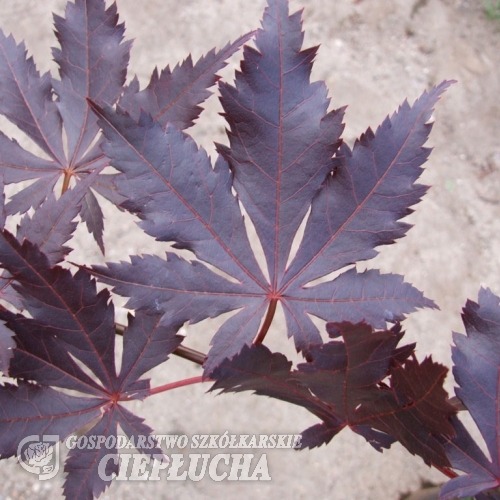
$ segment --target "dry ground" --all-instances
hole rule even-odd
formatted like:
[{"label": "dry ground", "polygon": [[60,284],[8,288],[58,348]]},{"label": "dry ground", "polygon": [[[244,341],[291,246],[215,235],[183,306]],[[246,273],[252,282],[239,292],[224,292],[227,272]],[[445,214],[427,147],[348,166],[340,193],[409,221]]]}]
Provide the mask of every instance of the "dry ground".
[{"label": "dry ground", "polygon": [[[433,358],[450,365],[451,331],[463,331],[459,314],[467,298],[476,299],[481,284],[500,294],[500,107],[498,103],[500,71],[500,23],[485,18],[483,0],[290,0],[293,12],[303,6],[307,45],[321,44],[313,78],[326,80],[334,108],[348,103],[345,139],[350,143],[369,126],[375,127],[407,97],[412,102],[421,92],[445,79],[458,80],[437,106],[435,126],[430,141],[434,148],[422,180],[433,187],[409,220],[416,226],[396,245],[381,249],[380,256],[365,265],[401,274],[439,304],[441,311],[419,311],[405,322],[409,340],[417,340],[419,357],[432,354]],[[268,483],[215,483],[207,478],[199,482],[115,484],[102,498],[206,499],[211,497],[253,499],[268,497],[299,499],[372,500],[396,500],[402,492],[418,489],[422,480],[443,481],[443,477],[397,446],[381,455],[353,433],[343,432],[329,445],[313,451],[276,450],[267,456],[272,480]],[[191,52],[195,58],[258,26],[265,0],[117,0],[122,19],[126,22],[128,38],[135,38],[129,74],[137,73],[144,86],[153,67],[174,64]],[[282,403],[247,395],[212,397],[200,386],[180,389],[133,406],[159,434],[241,433],[298,433],[315,421],[307,412]],[[55,45],[50,12],[63,13],[64,0],[0,0],[0,27],[15,35],[17,42],[24,38],[41,71],[54,70],[48,47]],[[110,208],[107,212],[106,260],[126,259],[130,253],[163,252],[165,248],[137,230],[130,218]],[[63,475],[42,484],[10,460],[1,464],[0,499],[59,499]],[[206,105],[207,111],[192,131],[197,140],[212,152],[212,141],[225,141],[218,100],[213,96]],[[104,260],[83,230],[77,233],[72,261],[96,264]],[[153,375],[157,384],[200,373],[198,368],[174,359]],[[185,327],[187,344],[205,350],[209,336],[220,320]],[[273,347],[292,351],[280,322],[271,334]],[[230,79],[239,58],[223,74]],[[9,135],[16,132],[4,127]]]}]

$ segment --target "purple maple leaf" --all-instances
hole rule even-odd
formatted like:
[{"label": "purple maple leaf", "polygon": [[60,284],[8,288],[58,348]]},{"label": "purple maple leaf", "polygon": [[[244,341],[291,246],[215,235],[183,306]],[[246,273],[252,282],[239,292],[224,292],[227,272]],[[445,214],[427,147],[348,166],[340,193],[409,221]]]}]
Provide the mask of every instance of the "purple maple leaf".
[{"label": "purple maple leaf", "polygon": [[[91,422],[95,424],[85,435],[117,436],[117,425],[136,443],[139,435],[149,437],[152,431],[141,419],[123,407],[119,402],[134,399],[142,399],[150,394],[149,380],[139,378],[146,372],[168,359],[168,355],[178,347],[183,338],[175,334],[179,325],[160,325],[160,317],[138,312],[137,317],[129,317],[129,326],[124,333],[124,346],[120,374],[115,371],[115,338],[114,309],[107,291],[96,292],[95,280],[81,270],[73,276],[69,271],[58,266],[52,267],[44,254],[27,240],[21,245],[7,230],[0,233],[0,261],[15,281],[14,286],[19,293],[31,318],[0,309],[0,318],[14,333],[15,344],[8,374],[18,380],[18,386],[7,384],[0,387],[0,453],[3,459],[14,455],[21,440],[27,435],[49,433],[58,435],[61,440]],[[67,498],[90,499],[98,495],[109,485],[109,481],[98,475],[99,461],[109,452],[117,459],[109,462],[109,474],[118,472],[117,449],[98,448],[74,449],[70,452],[65,468],[68,474],[64,488]],[[149,456],[163,456],[160,446],[149,446],[149,442],[143,446],[139,445],[138,450]],[[82,395],[69,395],[57,389],[70,390]],[[5,357],[5,343],[1,341],[2,361]],[[86,366],[87,372],[74,360]]]},{"label": "purple maple leaf", "polygon": [[[51,196],[58,180],[63,177],[62,192],[66,191],[72,179],[80,181],[96,170],[101,170],[109,164],[100,147],[101,138],[96,116],[87,104],[87,99],[113,104],[121,97],[121,104],[132,112],[141,107],[155,114],[155,118],[164,125],[171,119],[184,128],[191,126],[202,110],[199,105],[211,94],[208,90],[218,79],[216,72],[225,66],[227,60],[252,33],[246,35],[219,51],[212,50],[193,66],[190,58],[171,73],[167,66],[159,77],[154,73],[149,87],[140,93],[136,79],[129,87],[124,87],[131,45],[131,41],[123,42],[124,24],[118,24],[116,3],[106,8],[104,0],[77,0],[67,4],[64,18],[54,14],[55,32],[61,48],[53,49],[54,58],[59,67],[59,80],[52,78],[49,73],[40,76],[32,58],[27,58],[24,43],[17,45],[12,36],[6,37],[0,29],[0,112],[16,125],[43,150],[49,159],[39,157],[25,150],[15,141],[0,133],[0,163],[5,184],[34,180],[32,184],[13,196],[6,206],[8,214],[24,213],[32,207],[37,208]],[[96,197],[88,186],[85,195],[79,202],[79,213],[103,252],[103,215]],[[97,192],[115,202],[121,199],[114,191],[114,175],[99,175],[90,186]],[[63,146],[63,136],[67,137],[67,148]],[[153,99],[156,107],[151,109]]]},{"label": "purple maple leaf", "polygon": [[[160,241],[175,242],[173,247],[191,250],[198,260],[187,261],[168,252],[166,260],[152,256],[132,257],[132,261],[93,267],[91,272],[121,295],[130,297],[128,307],[163,312],[165,322],[195,322],[231,311],[237,311],[216,333],[204,368],[207,376],[225,359],[234,356],[246,345],[263,341],[279,302],[283,308],[289,336],[293,336],[296,348],[307,354],[310,345],[323,341],[309,315],[328,321],[366,321],[380,329],[419,308],[436,306],[400,276],[372,271],[358,272],[351,264],[375,257],[377,246],[392,243],[411,227],[400,221],[420,199],[427,188],[415,183],[431,150],[423,147],[432,126],[428,123],[435,103],[452,82],[443,82],[410,105],[406,102],[374,132],[369,129],[351,149],[341,142],[343,109],[327,111],[329,101],[324,83],[309,81],[316,48],[302,49],[303,31],[299,12],[290,16],[286,0],[270,0],[255,39],[256,49],[245,46],[241,70],[236,73],[235,86],[220,83],[221,101],[229,127],[229,146],[217,145],[220,154],[213,167],[207,154],[173,124],[163,127],[146,114],[129,113],[91,103],[107,140],[102,147],[111,164],[122,173],[115,180],[116,191],[126,199],[120,206],[140,216],[142,229]],[[255,227],[265,255],[267,270],[261,269],[250,246],[240,205],[245,208]],[[309,210],[305,233],[295,257],[289,263],[292,241]],[[309,283],[339,269],[344,271],[335,279],[314,286]],[[204,264],[212,265],[233,279],[224,278]]]}]

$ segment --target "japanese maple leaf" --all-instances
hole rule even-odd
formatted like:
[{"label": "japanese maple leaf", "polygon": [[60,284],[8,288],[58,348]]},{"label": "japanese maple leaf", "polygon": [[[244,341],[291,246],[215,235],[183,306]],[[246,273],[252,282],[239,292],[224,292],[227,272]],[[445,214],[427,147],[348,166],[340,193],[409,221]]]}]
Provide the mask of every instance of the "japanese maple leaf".
[{"label": "japanese maple leaf", "polygon": [[[149,255],[131,257],[131,263],[123,262],[94,267],[91,272],[121,295],[130,297],[127,307],[164,312],[164,321],[195,322],[231,311],[237,311],[216,333],[204,368],[207,376],[226,358],[236,355],[246,345],[264,340],[278,303],[283,307],[289,336],[294,336],[296,348],[307,354],[310,345],[322,342],[310,314],[328,321],[366,321],[378,328],[385,327],[387,321],[398,321],[417,308],[436,306],[398,275],[382,274],[375,270],[360,272],[350,265],[376,256],[375,246],[392,243],[404,235],[410,226],[400,221],[427,190],[415,183],[431,150],[423,147],[432,126],[428,122],[435,103],[451,82],[445,82],[425,93],[411,106],[406,102],[374,132],[369,129],[351,148],[341,143],[343,109],[330,111],[325,83],[309,81],[316,48],[302,49],[303,34],[300,14],[289,15],[286,0],[270,0],[254,42],[257,49],[245,46],[241,70],[237,72],[235,86],[220,83],[221,101],[229,127],[229,146],[218,145],[220,154],[213,166],[205,151],[172,123],[164,128],[146,113],[132,116],[108,105],[91,104],[107,139],[102,148],[113,166],[122,173],[115,181],[118,193],[127,199],[120,206],[140,216],[143,230],[161,241],[175,242],[173,247],[192,251],[198,260],[188,261],[168,252],[166,259]],[[255,226],[267,263],[267,273],[260,268],[247,237],[240,201]],[[296,255],[290,260],[290,250],[299,226],[309,210],[305,233]],[[335,279],[311,286],[310,282],[338,270],[345,270]],[[215,273],[210,265],[226,274]]]},{"label": "japanese maple leaf", "polygon": [[342,337],[342,341],[333,341],[310,348],[310,362],[299,364],[295,371],[284,355],[272,352],[263,345],[245,347],[240,354],[222,363],[210,376],[217,381],[210,390],[225,392],[238,392],[247,390],[302,406],[321,419],[322,423],[313,426],[302,433],[302,448],[319,446],[329,441],[346,426],[362,436],[378,451],[388,447],[397,439],[412,453],[421,456],[427,464],[445,467],[450,466],[439,436],[453,436],[454,431],[449,419],[457,410],[446,401],[446,393],[442,386],[447,369],[429,358],[420,363],[415,360],[413,354],[414,345],[396,348],[403,335],[398,324],[390,330],[375,331],[365,323],[355,324],[344,322],[327,324],[330,337]]},{"label": "japanese maple leaf", "polygon": [[[43,253],[27,240],[21,245],[7,230],[0,233],[0,262],[16,281],[15,286],[31,318],[0,309],[0,318],[14,333],[15,347],[9,370],[9,376],[17,379],[17,385],[7,384],[0,386],[0,453],[3,459],[15,455],[22,439],[29,435],[56,434],[62,440],[72,433],[93,422],[93,426],[85,435],[116,436],[118,424],[128,437],[139,443],[138,436],[150,436],[152,430],[138,417],[125,408],[121,402],[133,399],[142,399],[150,394],[149,380],[139,378],[147,371],[166,360],[171,352],[178,347],[182,337],[176,335],[177,326],[159,326],[160,316],[141,313],[129,318],[129,326],[125,332],[121,369],[118,375],[115,369],[115,338],[114,309],[107,290],[96,293],[95,281],[81,270],[73,276],[69,271],[58,266],[52,267]],[[116,448],[71,449],[65,467],[67,477],[64,489],[67,498],[90,499],[98,495],[110,484],[98,474],[99,461],[108,453],[114,458],[107,461],[107,474],[118,473],[118,457]],[[137,446],[138,450],[149,456],[162,456],[162,451],[156,444],[148,449],[149,443]],[[67,395],[65,389],[82,395]]]},{"label": "japanese maple leaf", "polygon": [[[477,495],[482,492],[500,486],[500,423],[498,411],[500,403],[500,311],[499,298],[488,289],[480,289],[478,303],[468,300],[462,314],[466,332],[466,336],[454,332],[453,338],[455,346],[452,348],[453,372],[455,379],[459,386],[456,390],[456,394],[472,416],[484,440],[489,454],[488,459],[458,419],[454,421],[457,431],[457,437],[448,442],[446,449],[453,467],[466,473],[449,481],[441,488],[440,499],[445,500],[461,497]],[[491,498],[480,495],[476,498]],[[498,494],[493,498],[500,498]]]},{"label": "japanese maple leaf", "polygon": [[[15,141],[0,133],[0,164],[6,184],[29,180],[35,181],[13,197],[7,205],[8,214],[24,213],[31,207],[37,207],[51,195],[58,180],[63,177],[62,193],[66,191],[72,178],[80,181],[97,168],[104,168],[108,163],[99,146],[100,134],[97,119],[88,106],[86,99],[90,98],[113,104],[123,95],[121,105],[133,112],[140,106],[152,112],[152,105],[159,122],[163,124],[171,120],[183,128],[191,126],[202,110],[199,106],[211,93],[207,89],[218,80],[216,72],[226,65],[226,61],[252,33],[246,35],[219,51],[212,50],[193,65],[190,57],[171,72],[167,66],[159,77],[155,69],[149,88],[139,92],[137,79],[128,87],[124,87],[131,43],[123,42],[124,24],[118,24],[116,3],[106,9],[104,0],[78,0],[67,3],[65,19],[54,14],[56,33],[60,46],[52,51],[59,68],[60,80],[52,79],[49,73],[40,76],[32,58],[27,58],[24,43],[17,45],[12,36],[6,37],[0,29],[0,112],[16,125],[41,148],[46,157],[38,156],[24,149]],[[78,211],[103,251],[103,215],[96,197],[88,188]],[[93,189],[115,202],[121,199],[114,191],[113,175],[99,175],[92,185]],[[67,148],[63,144],[64,135],[67,139]]]},{"label": "japanese maple leaf", "polygon": [[[16,125],[39,146],[49,159],[39,157],[25,150],[15,141],[0,134],[0,164],[3,168],[5,183],[36,179],[31,185],[13,197],[7,207],[9,213],[25,212],[31,207],[38,207],[53,190],[59,178],[63,176],[63,192],[67,189],[70,179],[92,171],[100,163],[93,154],[88,160],[84,157],[99,131],[95,117],[88,108],[85,98],[93,96],[112,103],[116,101],[121,93],[129,57],[130,42],[122,43],[124,26],[118,24],[115,4],[106,10],[104,0],[77,0],[74,4],[68,2],[65,19],[55,15],[56,34],[61,45],[61,49],[53,49],[54,57],[60,68],[60,81],[52,79],[49,73],[40,76],[31,57],[27,59],[24,43],[17,45],[12,36],[7,37],[0,31],[0,112]],[[102,214],[97,215],[97,224],[92,221],[94,195],[89,191],[81,213],[102,249]],[[67,151],[63,145],[63,130],[67,138]],[[52,99],[55,91],[58,100]]]}]

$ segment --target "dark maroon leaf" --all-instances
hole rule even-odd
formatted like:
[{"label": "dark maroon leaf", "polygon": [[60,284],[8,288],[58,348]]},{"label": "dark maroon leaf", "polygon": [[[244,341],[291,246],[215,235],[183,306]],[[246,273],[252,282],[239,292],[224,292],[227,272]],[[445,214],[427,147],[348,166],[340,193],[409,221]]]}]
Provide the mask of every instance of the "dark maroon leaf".
[{"label": "dark maroon leaf", "polygon": [[[214,383],[210,390],[212,391],[221,389],[221,392],[239,392],[251,390],[260,395],[265,395],[305,407],[313,413],[323,415],[325,419],[332,416],[328,404],[323,402],[312,394],[307,386],[292,377],[292,363],[283,354],[273,353],[263,345],[246,346],[242,349],[241,353],[230,360],[226,359],[212,374]],[[339,421],[341,429],[345,426]]]},{"label": "dark maroon leaf", "polygon": [[[169,256],[167,261],[146,257],[132,259],[132,264],[122,263],[96,267],[91,271],[120,294],[131,298],[127,306],[165,313],[164,321],[196,321],[241,308],[215,335],[205,367],[206,376],[224,359],[265,336],[278,302],[284,310],[289,335],[294,337],[296,348],[307,354],[310,345],[323,342],[309,315],[315,315],[327,321],[368,321],[380,329],[419,308],[436,306],[398,275],[383,275],[375,271],[359,273],[353,267],[332,281],[313,286],[306,286],[314,279],[376,255],[374,248],[403,236],[409,226],[399,222],[420,199],[426,188],[414,184],[430,151],[422,147],[430,131],[429,120],[434,104],[451,82],[444,82],[411,105],[405,104],[373,134],[370,130],[350,149],[341,145],[343,109],[327,112],[329,101],[324,83],[308,81],[316,48],[301,50],[303,35],[299,13],[289,16],[286,0],[270,0],[256,38],[257,50],[245,46],[241,72],[237,72],[235,87],[221,83],[222,103],[229,126],[230,147],[219,146],[220,155],[213,168],[205,152],[171,123],[165,129],[144,113],[138,120],[119,109],[91,104],[108,141],[103,148],[112,165],[124,174],[113,179],[119,194],[127,199],[119,205],[141,217],[140,227],[160,241],[174,241],[174,247],[191,250],[198,259],[230,275],[223,278],[197,261],[193,263]],[[267,260],[268,279],[260,269],[249,245],[240,208],[240,200],[254,223]],[[298,253],[287,269],[291,245],[301,222],[310,208],[311,214]]]},{"label": "dark maroon leaf", "polygon": [[[107,476],[114,474],[119,475],[118,456],[116,446],[108,448],[104,446],[94,447],[75,448],[70,451],[64,467],[67,476],[64,486],[64,494],[66,498],[91,499],[98,497],[109,485],[99,474],[99,465],[103,459],[106,460],[106,455],[111,455],[110,460],[107,460],[104,471]],[[118,421],[116,411],[113,409],[107,412],[93,428],[85,434],[86,437],[95,436],[117,436]]]},{"label": "dark maroon leaf", "polygon": [[[215,361],[239,353],[239,344],[233,347],[230,342],[236,337],[247,338],[254,335],[265,312],[265,298],[255,290],[250,287],[244,287],[240,284],[231,282],[216,274],[199,262],[190,263],[180,258],[176,254],[168,253],[166,261],[156,256],[146,255],[142,257],[132,256],[132,263],[122,262],[118,264],[108,264],[108,267],[96,267],[91,272],[102,281],[113,284],[116,292],[126,296],[132,286],[134,291],[131,299],[127,303],[127,308],[140,309],[153,313],[172,311],[161,321],[167,323],[182,323],[186,321],[194,323],[210,317],[215,317],[225,312],[241,308],[244,309],[225,323],[214,337],[215,344],[211,352]],[[218,285],[221,292],[213,292]]]},{"label": "dark maroon leaf", "polygon": [[411,360],[407,360],[403,367],[394,368],[391,373],[391,398],[374,400],[371,404],[359,409],[358,422],[363,425],[372,427],[392,435],[412,453],[421,456],[428,465],[435,465],[441,467],[450,466],[438,437],[442,435],[451,436],[455,432],[448,419],[457,411],[454,407],[447,402],[447,392],[442,388],[447,372],[447,368],[435,362],[429,357],[421,363]]},{"label": "dark maroon leaf", "polygon": [[[233,283],[214,273],[202,264],[198,262],[190,263],[180,258],[175,254],[167,253],[167,261],[155,256],[146,255],[142,257],[132,256],[132,263],[109,264],[109,268],[103,268],[99,271],[92,271],[103,281],[112,282],[117,292],[124,294],[132,284],[134,288],[134,295],[127,303],[127,307],[152,311],[164,311],[167,307],[177,312],[169,315],[172,320],[183,323],[188,316],[192,324],[208,317],[215,317],[224,312],[246,306],[252,311],[262,307],[265,302],[259,294],[246,292],[241,284]],[[214,286],[219,285],[223,293],[213,293]],[[123,281],[123,286],[118,283],[121,277]],[[113,276],[110,280],[107,275]]]},{"label": "dark maroon leaf", "polygon": [[[167,253],[167,260],[152,255],[136,256],[131,256],[131,263],[123,262],[116,264],[111,263],[92,272],[103,281],[112,281],[117,292],[124,295],[131,285],[134,287],[134,295],[127,303],[127,307],[134,309],[141,309],[163,311],[167,308],[180,312],[183,305],[186,310],[180,316],[170,315],[173,319],[183,323],[187,315],[194,323],[206,318],[217,316],[223,312],[241,307],[248,303],[248,297],[242,297],[245,288],[240,284],[230,282],[215,273],[199,262],[191,263],[172,253]],[[213,292],[214,287],[220,287],[225,292],[218,295]],[[259,300],[259,294],[255,293],[255,303]],[[122,286],[119,281],[124,281]]]},{"label": "dark maroon leaf", "polygon": [[[0,454],[5,457],[15,454],[20,440],[28,434],[42,434],[50,431],[61,439],[99,418],[99,422],[87,433],[116,437],[118,423],[129,438],[139,435],[150,436],[151,430],[137,417],[121,406],[120,401],[147,397],[150,393],[149,380],[138,380],[144,373],[166,360],[183,338],[175,335],[179,325],[159,326],[161,315],[149,316],[139,312],[130,322],[130,329],[125,330],[122,368],[117,376],[115,369],[115,335],[114,310],[107,289],[97,293],[95,283],[83,270],[73,275],[67,270],[57,266],[53,267],[35,245],[26,240],[22,245],[7,231],[0,233],[0,263],[16,281],[15,288],[21,295],[30,318],[0,308],[0,319],[6,322],[6,327],[14,331],[15,348],[8,375],[18,380],[18,387],[7,385],[0,388]],[[99,449],[72,450],[66,468],[68,475],[65,485],[65,492],[75,498],[89,499],[103,491],[110,483],[98,475],[99,461],[108,450],[103,447]],[[152,437],[146,445],[138,447],[142,453],[163,455]],[[77,397],[69,396],[53,388],[75,391],[89,397]],[[112,461],[108,463],[111,471],[118,472]],[[79,363],[86,367],[86,372]]]},{"label": "dark maroon leaf", "polygon": [[3,310],[0,314],[2,319],[6,322],[6,326],[16,333],[14,340],[16,347],[9,371],[9,375],[14,378],[33,381],[45,386],[55,386],[91,394],[95,397],[102,396],[102,387],[83,371],[74,361],[65,343],[60,341],[58,335],[58,329],[45,325],[39,321],[35,321],[20,314],[14,314]]},{"label": "dark maroon leaf", "polygon": [[453,467],[467,473],[446,483],[441,490],[440,498],[446,500],[458,497],[471,496],[486,490],[500,486],[500,425],[498,420],[500,355],[500,299],[489,290],[482,288],[479,292],[478,303],[468,300],[462,314],[466,336],[454,332],[453,338],[455,345],[452,349],[452,358],[454,363],[453,372],[455,379],[459,386],[456,390],[456,394],[468,410],[481,433],[489,453],[489,458],[486,457],[461,423],[456,421],[457,437],[448,442],[446,449]]},{"label": "dark maroon leaf", "polygon": [[[0,237],[0,262],[9,272],[19,284],[16,289],[21,292],[26,310],[37,320],[59,331],[58,336],[67,346],[72,355],[81,361],[85,362],[103,384],[112,387],[115,375],[114,360],[114,336],[108,332],[114,331],[114,314],[112,305],[108,305],[109,295],[105,290],[96,295],[94,283],[82,272],[72,276],[70,272],[59,267],[51,268],[45,256],[29,242],[25,241],[21,247],[17,240],[5,230]],[[85,335],[75,335],[71,332],[82,330],[82,322],[86,324],[87,331]],[[89,352],[96,354],[89,357]]]},{"label": "dark maroon leaf", "polygon": [[22,299],[14,289],[12,286],[12,279],[7,271],[3,270],[0,277],[0,298],[8,303],[12,304],[16,309],[21,310],[23,309]]},{"label": "dark maroon leaf", "polygon": [[26,436],[44,434],[58,435],[62,441],[69,435],[100,416],[101,401],[94,398],[71,396],[47,387],[37,385],[19,380],[17,385],[7,384],[0,386],[0,452],[3,459],[16,455],[19,442]]},{"label": "dark maroon leaf", "polygon": [[456,433],[455,437],[447,442],[445,446],[447,455],[453,467],[467,473],[457,477],[449,481],[442,486],[440,493],[440,500],[453,499],[470,495],[479,500],[484,498],[477,493],[494,487],[498,483],[494,478],[495,474],[490,462],[459,419],[455,416],[452,420]]},{"label": "dark maroon leaf", "polygon": [[[329,419],[324,422],[312,426],[301,433],[301,443],[302,449],[305,447],[313,448],[318,447],[324,444],[328,444],[344,427],[344,423],[340,420],[336,419]],[[389,448],[390,446],[395,440],[387,436],[389,439],[388,443],[384,448]],[[383,451],[380,447],[376,446],[377,451]]]},{"label": "dark maroon leaf", "polygon": [[90,98],[113,104],[120,96],[125,79],[131,45],[130,41],[122,43],[125,28],[123,24],[117,24],[118,20],[117,8],[115,2],[106,10],[104,0],[77,0],[73,3],[68,1],[66,8],[66,18],[54,15],[56,34],[61,47],[53,49],[54,60],[59,64],[61,80],[53,82],[58,99],[57,103],[68,139],[68,156],[71,164],[77,163],[93,141],[98,131],[95,115],[89,110],[86,99]]},{"label": "dark maroon leaf", "polygon": [[380,452],[397,439],[412,453],[421,456],[427,464],[447,467],[449,463],[440,440],[442,435],[451,437],[455,431],[449,420],[456,411],[446,400],[446,393],[442,386],[447,369],[427,358],[421,364],[409,358],[402,364],[394,361],[401,351],[396,347],[402,336],[399,325],[394,326],[391,330],[375,331],[365,323],[344,323],[328,324],[335,337],[341,335],[343,340],[310,347],[310,362],[301,364],[294,370],[283,355],[271,353],[264,345],[245,347],[234,359],[224,361],[210,376],[216,381],[210,390],[221,389],[223,393],[250,390],[304,407],[324,421],[303,432],[302,447],[315,447],[328,442],[341,430],[346,427],[361,435]]},{"label": "dark maroon leaf", "polygon": [[64,155],[62,139],[62,121],[52,97],[52,87],[49,73],[40,76],[32,57],[26,58],[27,53],[24,43],[17,45],[12,35],[6,37],[0,29],[0,112],[23,131],[47,154],[58,163],[64,163]]},{"label": "dark maroon leaf", "polygon": [[[250,246],[239,206],[231,191],[231,177],[226,162],[220,157],[213,169],[204,150],[198,149],[193,140],[168,123],[166,130],[144,115],[139,124],[126,115],[117,115],[108,108],[104,110],[94,108],[102,117],[102,126],[112,142],[105,145],[106,155],[120,160],[113,165],[122,170],[124,165],[129,166],[124,175],[114,180],[120,194],[128,198],[121,206],[136,213],[145,221],[139,224],[148,233],[160,240],[175,241],[175,247],[191,249],[202,259],[238,279],[239,283],[234,283],[216,274],[201,263],[192,264],[173,255],[166,262],[156,258],[133,259],[132,267],[125,263],[112,266],[113,271],[102,267],[97,270],[103,281],[116,285],[115,274],[126,275],[115,291],[134,297],[131,302],[150,311],[171,311],[165,321],[194,322],[245,306],[246,316],[226,334],[220,333],[224,338],[220,345],[222,359],[238,352],[242,344],[255,336],[258,325],[265,312],[266,292],[266,280],[256,261]],[[242,339],[236,342],[227,341],[227,336]],[[145,302],[139,299],[144,293],[149,297]],[[216,217],[218,213],[225,213],[225,217]],[[198,190],[193,192],[193,182]]]},{"label": "dark maroon leaf", "polygon": [[319,342],[319,332],[307,315],[311,314],[325,320],[346,321],[356,322],[365,321],[377,328],[384,328],[387,322],[393,323],[404,319],[406,313],[415,311],[417,307],[436,307],[433,302],[425,298],[423,294],[411,285],[403,281],[403,277],[395,274],[381,274],[376,270],[370,270],[360,273],[353,268],[342,274],[334,280],[311,287],[300,287],[296,289],[292,286],[286,297],[282,302],[289,332],[294,334],[296,345],[302,349],[306,349],[308,344]]},{"label": "dark maroon leaf", "polygon": [[104,145],[104,150],[116,168],[123,171],[125,175],[116,178],[115,183],[120,193],[128,199],[121,206],[135,213],[145,221],[139,224],[146,232],[161,241],[176,241],[175,247],[192,250],[203,260],[234,276],[240,280],[261,288],[266,281],[251,250],[239,206],[231,191],[231,176],[225,161],[220,157],[213,168],[205,151],[197,146],[191,138],[169,123],[165,129],[144,114],[138,124],[127,115],[114,113],[108,106],[104,111],[93,104],[93,108],[101,117],[101,123],[110,142]]},{"label": "dark maroon leaf", "polygon": [[[215,73],[226,66],[228,58],[232,56],[240,47],[244,43],[250,39],[254,33],[250,33],[241,37],[232,44],[228,44],[218,52],[213,49],[199,60],[194,66],[190,55],[181,65],[177,64],[172,72],[168,65],[158,76],[158,69],[154,70],[147,88],[139,92],[139,83],[136,77],[125,90],[123,95],[119,102],[120,106],[138,121],[142,110],[145,111],[164,127],[169,122],[174,124],[181,129],[190,128],[203,110],[199,105],[207,99],[212,93],[206,89],[213,86],[219,78]],[[111,102],[103,99],[99,101]]]}]

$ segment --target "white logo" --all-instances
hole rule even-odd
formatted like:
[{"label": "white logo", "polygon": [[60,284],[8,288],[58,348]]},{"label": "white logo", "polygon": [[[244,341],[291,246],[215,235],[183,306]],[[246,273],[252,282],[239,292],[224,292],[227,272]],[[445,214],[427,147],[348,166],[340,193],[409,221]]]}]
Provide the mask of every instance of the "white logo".
[{"label": "white logo", "polygon": [[45,480],[53,478],[57,473],[59,469],[59,435],[30,435],[23,439],[19,444],[17,450],[18,461],[23,468],[30,473],[38,475],[38,480]]}]

